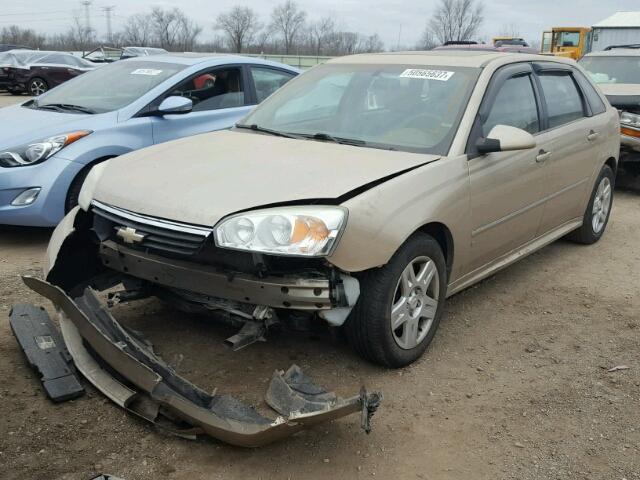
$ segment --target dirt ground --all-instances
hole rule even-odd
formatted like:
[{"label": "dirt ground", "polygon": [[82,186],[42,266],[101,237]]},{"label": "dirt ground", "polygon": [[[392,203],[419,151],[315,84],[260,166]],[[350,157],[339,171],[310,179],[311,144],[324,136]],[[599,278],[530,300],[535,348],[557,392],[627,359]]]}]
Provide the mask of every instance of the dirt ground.
[{"label": "dirt ground", "polygon": [[[102,472],[133,479],[323,479],[327,478],[472,479],[640,479],[640,187],[627,180],[628,189],[617,191],[611,222],[603,240],[590,248],[559,241],[476,286],[451,298],[437,336],[423,359],[405,370],[391,371],[373,366],[356,357],[342,341],[320,336],[282,334],[238,352],[230,353],[221,342],[233,332],[204,318],[182,314],[153,299],[128,308],[120,305],[114,313],[122,322],[144,332],[160,354],[182,374],[204,388],[228,392],[262,409],[264,392],[272,372],[297,362],[318,382],[348,396],[363,384],[386,395],[369,436],[361,432],[356,415],[320,426],[281,442],[261,449],[239,449],[211,440],[190,441],[166,436],[125,413],[88,385],[85,397],[59,405],[50,404],[10,332],[7,316],[13,303],[28,302],[47,304],[20,283],[19,274],[39,274],[50,230],[0,227],[0,479],[85,479]],[[625,364],[629,369],[609,373],[606,369]]]}]

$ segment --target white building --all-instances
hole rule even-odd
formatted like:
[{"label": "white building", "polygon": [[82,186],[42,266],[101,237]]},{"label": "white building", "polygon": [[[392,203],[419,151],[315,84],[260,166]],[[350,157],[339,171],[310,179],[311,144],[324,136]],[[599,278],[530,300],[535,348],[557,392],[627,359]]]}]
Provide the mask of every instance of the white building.
[{"label": "white building", "polygon": [[627,11],[625,12],[618,12],[604,20],[603,20],[592,26],[591,51],[600,51],[609,46],[616,45],[640,44],[640,11],[632,12]]}]

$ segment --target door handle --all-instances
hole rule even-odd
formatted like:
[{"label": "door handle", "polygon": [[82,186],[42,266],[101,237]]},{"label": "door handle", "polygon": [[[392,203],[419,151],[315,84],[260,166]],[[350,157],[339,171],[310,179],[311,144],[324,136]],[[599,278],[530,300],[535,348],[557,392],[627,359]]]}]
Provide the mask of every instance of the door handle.
[{"label": "door handle", "polygon": [[551,152],[548,152],[544,150],[540,150],[537,156],[536,157],[536,162],[538,163],[542,163],[551,158],[552,154]]},{"label": "door handle", "polygon": [[589,134],[587,136],[588,141],[592,142],[592,141],[596,140],[599,136],[600,135],[592,130],[591,130]]}]

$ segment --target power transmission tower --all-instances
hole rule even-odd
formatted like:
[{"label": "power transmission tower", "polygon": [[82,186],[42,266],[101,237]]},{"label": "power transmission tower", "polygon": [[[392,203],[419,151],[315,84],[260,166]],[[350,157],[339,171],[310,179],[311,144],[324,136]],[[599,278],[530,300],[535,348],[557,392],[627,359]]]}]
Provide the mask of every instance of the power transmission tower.
[{"label": "power transmission tower", "polygon": [[85,28],[88,36],[91,32],[90,11],[90,7],[92,3],[92,0],[84,0],[80,2],[84,6],[85,14]]},{"label": "power transmission tower", "polygon": [[115,6],[111,5],[113,6],[110,6],[102,7],[102,9],[105,13],[106,18],[107,36],[108,43],[112,44],[112,30],[111,15]]}]

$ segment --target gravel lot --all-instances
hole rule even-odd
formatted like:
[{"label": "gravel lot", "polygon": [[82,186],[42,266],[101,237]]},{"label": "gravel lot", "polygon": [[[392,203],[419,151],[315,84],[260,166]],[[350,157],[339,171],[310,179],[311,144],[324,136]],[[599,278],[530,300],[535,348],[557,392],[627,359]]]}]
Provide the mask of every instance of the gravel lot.
[{"label": "gravel lot", "polygon": [[[450,300],[437,336],[423,360],[401,371],[388,371],[369,365],[354,355],[342,341],[320,336],[277,335],[265,342],[231,354],[221,343],[232,332],[201,317],[180,314],[155,299],[116,309],[115,315],[126,324],[144,332],[152,340],[157,351],[183,375],[208,390],[217,387],[263,409],[261,396],[273,371],[297,362],[319,382],[347,396],[362,384],[384,391],[385,400],[374,420],[374,431],[368,436],[359,430],[357,417],[338,420],[262,449],[243,450],[206,439],[192,442],[163,435],[117,408],[91,387],[83,398],[55,406],[44,397],[39,381],[29,369],[9,329],[7,317],[12,303],[44,301],[21,284],[19,274],[39,274],[50,230],[0,227],[0,479],[50,478],[83,479],[101,471],[132,479],[363,478],[442,479],[640,479],[640,247],[640,185],[624,178],[627,188],[617,192],[609,230],[601,242],[589,248],[559,241]],[[27,98],[0,95],[0,105]],[[610,373],[606,369],[624,364],[630,369]]]}]

